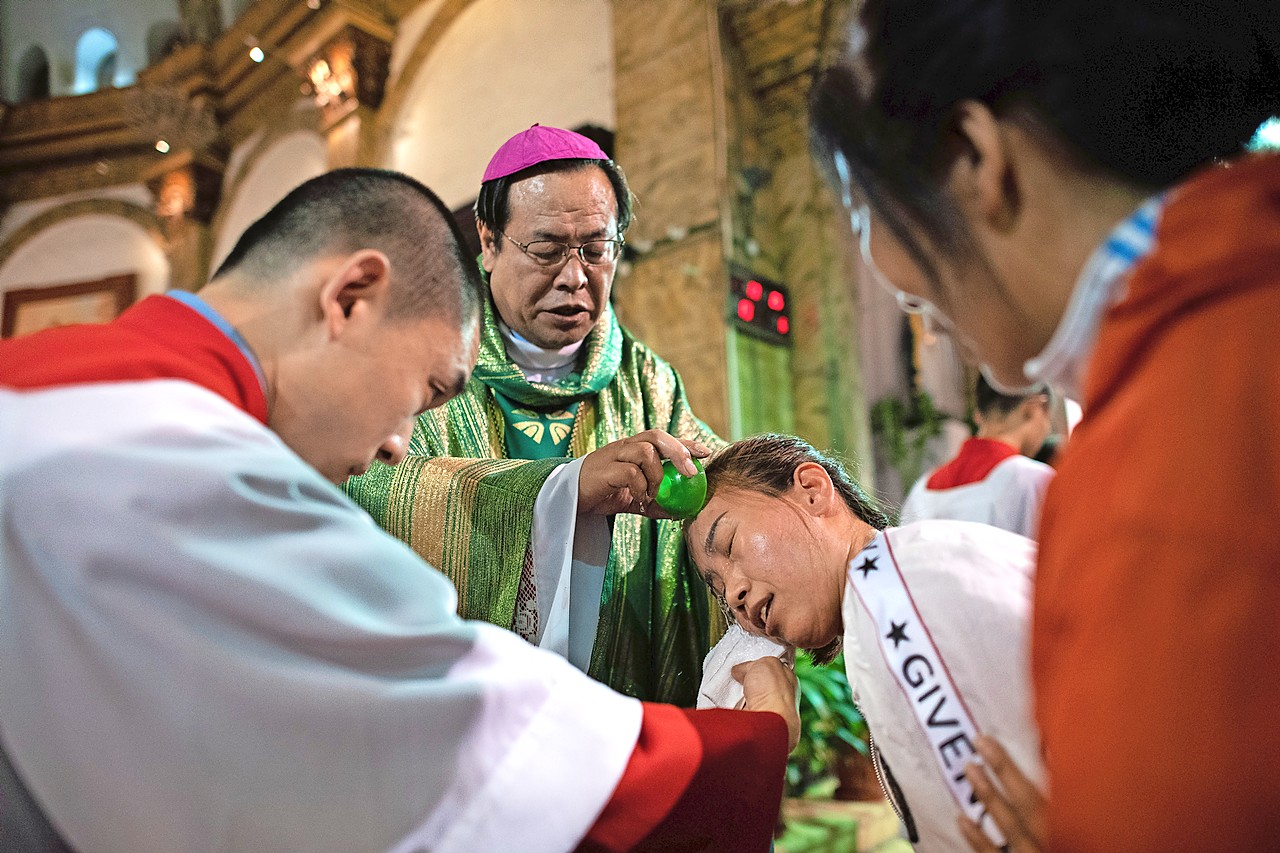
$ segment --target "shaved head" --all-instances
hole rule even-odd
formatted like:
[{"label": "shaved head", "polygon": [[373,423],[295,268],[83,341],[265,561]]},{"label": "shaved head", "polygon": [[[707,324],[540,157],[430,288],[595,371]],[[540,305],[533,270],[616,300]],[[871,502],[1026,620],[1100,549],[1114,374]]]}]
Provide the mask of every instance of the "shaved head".
[{"label": "shaved head", "polygon": [[245,281],[267,284],[286,278],[309,261],[371,248],[386,255],[393,271],[387,318],[408,321],[431,315],[465,326],[479,316],[482,286],[475,260],[465,252],[462,237],[450,211],[433,192],[412,178],[394,171],[364,168],[337,169],[307,181],[295,189],[246,230],[210,281],[235,273]]}]

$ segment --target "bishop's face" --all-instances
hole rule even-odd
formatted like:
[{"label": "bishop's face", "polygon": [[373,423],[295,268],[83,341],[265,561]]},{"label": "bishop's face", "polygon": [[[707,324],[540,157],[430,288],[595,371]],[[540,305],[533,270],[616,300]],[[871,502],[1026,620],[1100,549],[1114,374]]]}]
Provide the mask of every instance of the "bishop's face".
[{"label": "bishop's face", "polygon": [[516,245],[548,240],[575,246],[595,240],[618,239],[617,206],[613,188],[603,170],[592,166],[580,169],[536,175],[512,184],[508,197],[509,220],[500,234],[481,225],[482,263],[490,275],[490,287],[495,307],[503,322],[525,339],[545,349],[559,349],[582,341],[595,326],[607,304],[616,268],[616,260],[601,264],[588,264],[572,250],[562,262],[544,266]]}]

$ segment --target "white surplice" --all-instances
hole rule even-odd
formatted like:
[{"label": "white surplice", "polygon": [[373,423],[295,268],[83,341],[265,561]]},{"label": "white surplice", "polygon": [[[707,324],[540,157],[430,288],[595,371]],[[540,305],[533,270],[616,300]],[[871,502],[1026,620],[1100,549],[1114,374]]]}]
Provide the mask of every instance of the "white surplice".
[{"label": "white surplice", "polygon": [[[185,381],[154,380],[95,384],[16,393],[0,390],[0,732],[6,752],[60,835],[82,851],[570,850],[592,824],[628,763],[641,723],[642,705],[584,677],[570,665],[495,627],[459,620],[450,582],[385,533],[260,423],[221,397]],[[548,566],[573,559],[568,545]]]},{"label": "white surplice", "polygon": [[1037,538],[1040,513],[1046,493],[1055,473],[1051,466],[1021,455],[1014,455],[996,464],[984,478],[975,482],[939,489],[931,489],[928,485],[930,474],[921,477],[910,490],[901,510],[902,524],[928,519],[951,519],[984,523],[1031,538]]}]

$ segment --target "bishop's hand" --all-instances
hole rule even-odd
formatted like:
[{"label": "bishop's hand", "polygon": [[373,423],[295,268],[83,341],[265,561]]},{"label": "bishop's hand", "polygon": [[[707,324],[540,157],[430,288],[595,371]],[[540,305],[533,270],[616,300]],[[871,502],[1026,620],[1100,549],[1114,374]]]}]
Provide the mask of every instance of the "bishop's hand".
[{"label": "bishop's hand", "polygon": [[704,458],[710,454],[710,450],[698,442],[679,439],[661,430],[650,430],[610,443],[584,456],[579,477],[579,512],[601,515],[612,515],[622,512],[638,514],[653,518],[672,518],[654,500],[663,475],[663,459],[670,459],[680,472],[692,477],[698,473],[692,461],[692,457]]}]

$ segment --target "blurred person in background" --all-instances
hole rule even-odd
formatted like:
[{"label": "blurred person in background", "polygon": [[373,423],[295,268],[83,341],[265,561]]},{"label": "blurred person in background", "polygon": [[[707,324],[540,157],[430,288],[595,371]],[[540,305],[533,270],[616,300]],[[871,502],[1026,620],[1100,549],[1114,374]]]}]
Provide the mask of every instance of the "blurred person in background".
[{"label": "blurred person in background", "polygon": [[988,524],[1035,539],[1043,498],[1055,471],[1036,457],[1051,434],[1050,395],[1040,387],[1023,394],[1001,394],[980,375],[975,384],[974,420],[977,426],[976,435],[964,442],[955,458],[922,476],[909,493],[902,507],[901,524],[923,519],[960,519]]}]

